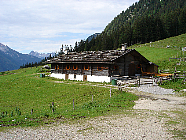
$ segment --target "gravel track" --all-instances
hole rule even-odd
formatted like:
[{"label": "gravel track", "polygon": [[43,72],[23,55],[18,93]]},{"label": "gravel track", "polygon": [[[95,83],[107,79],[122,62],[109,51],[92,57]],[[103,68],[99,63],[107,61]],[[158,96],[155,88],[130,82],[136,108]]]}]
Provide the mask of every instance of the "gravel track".
[{"label": "gravel track", "polygon": [[156,85],[148,84],[146,85],[142,85],[138,88],[136,89],[139,91],[150,93],[155,94],[161,95],[170,94],[168,95],[172,94],[176,94],[175,93],[173,89],[165,89]]},{"label": "gravel track", "polygon": [[166,131],[166,128],[161,125],[164,121],[165,120],[160,120],[155,117],[151,113],[145,114],[137,112],[140,113],[135,117],[129,117],[121,115],[120,116],[104,117],[95,118],[90,120],[86,120],[85,122],[81,122],[80,124],[77,123],[72,125],[66,124],[61,124],[58,126],[45,127],[34,129],[19,129],[11,130],[0,135],[5,137],[1,139],[43,139],[41,140],[48,139],[129,139],[127,140],[136,139],[151,139],[149,140],[158,139],[171,139],[171,134]]},{"label": "gravel track", "polygon": [[[167,121],[173,117],[177,117],[175,115],[170,113],[170,111],[177,110],[181,110],[186,111],[186,98],[182,97],[178,97],[174,96],[174,92],[171,90],[164,89],[157,86],[148,85],[142,86],[138,88],[127,89],[134,93],[135,93],[141,97],[136,103],[133,110],[128,114],[115,115],[107,117],[99,117],[91,119],[84,119],[79,121],[72,124],[70,123],[51,125],[43,127],[39,127],[34,129],[32,128],[18,128],[9,130],[5,132],[0,132],[0,139],[4,140],[5,139],[39,139],[43,140],[50,139],[96,139],[116,139],[129,140],[134,139],[139,140],[143,139],[152,140],[162,139],[165,140],[170,139],[168,140],[175,139],[171,136],[173,136],[165,125]],[[158,117],[163,115],[161,114],[164,113],[169,114],[169,117]]]}]

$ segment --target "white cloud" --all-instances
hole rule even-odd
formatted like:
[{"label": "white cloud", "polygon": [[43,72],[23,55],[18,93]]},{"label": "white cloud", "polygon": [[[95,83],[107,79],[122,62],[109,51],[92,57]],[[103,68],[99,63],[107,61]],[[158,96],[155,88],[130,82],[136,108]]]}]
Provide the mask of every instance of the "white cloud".
[{"label": "white cloud", "polygon": [[132,1],[128,0],[123,1],[117,0],[54,0],[1,0],[0,11],[0,43],[3,43],[16,50],[29,53],[32,50],[42,52],[48,52],[59,50],[60,44],[70,44],[74,45],[75,41],[80,41],[80,39],[86,39],[90,35],[97,32],[102,32],[108,23],[123,10],[124,10],[137,0]]}]

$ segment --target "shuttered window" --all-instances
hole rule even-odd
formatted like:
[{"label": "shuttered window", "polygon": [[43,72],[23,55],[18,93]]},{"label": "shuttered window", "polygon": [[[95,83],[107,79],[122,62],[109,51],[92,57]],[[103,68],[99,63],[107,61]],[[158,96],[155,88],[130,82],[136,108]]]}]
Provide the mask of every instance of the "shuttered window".
[{"label": "shuttered window", "polygon": [[66,65],[66,70],[70,70],[70,65]]},{"label": "shuttered window", "polygon": [[84,65],[84,70],[89,70],[89,65],[87,64]]},{"label": "shuttered window", "polygon": [[78,65],[73,65],[73,70],[78,70]]},{"label": "shuttered window", "polygon": [[59,70],[59,65],[55,65],[55,69],[58,70]]}]

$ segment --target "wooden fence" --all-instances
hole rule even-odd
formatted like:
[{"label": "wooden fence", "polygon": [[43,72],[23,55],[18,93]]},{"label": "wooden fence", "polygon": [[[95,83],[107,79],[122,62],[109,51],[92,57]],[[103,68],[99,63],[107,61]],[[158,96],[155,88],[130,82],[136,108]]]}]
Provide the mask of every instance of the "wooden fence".
[{"label": "wooden fence", "polygon": [[186,78],[186,72],[175,72],[174,75],[174,79],[181,78]]},{"label": "wooden fence", "polygon": [[171,59],[182,61],[185,61],[186,59],[186,57],[181,57],[183,58],[179,57],[181,58],[169,58],[169,62]]}]

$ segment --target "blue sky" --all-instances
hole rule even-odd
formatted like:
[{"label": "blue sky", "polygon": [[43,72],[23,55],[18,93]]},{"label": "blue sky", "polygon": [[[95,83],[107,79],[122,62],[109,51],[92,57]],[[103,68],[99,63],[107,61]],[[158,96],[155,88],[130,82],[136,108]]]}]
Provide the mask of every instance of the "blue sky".
[{"label": "blue sky", "polygon": [[33,50],[41,53],[54,52],[59,51],[61,45],[70,45],[74,46],[75,42],[80,40],[85,39],[90,35],[97,33],[101,33],[104,29],[115,17],[134,3],[139,1],[137,0],[0,0],[0,43],[7,45],[11,48],[22,53],[28,53]]}]

